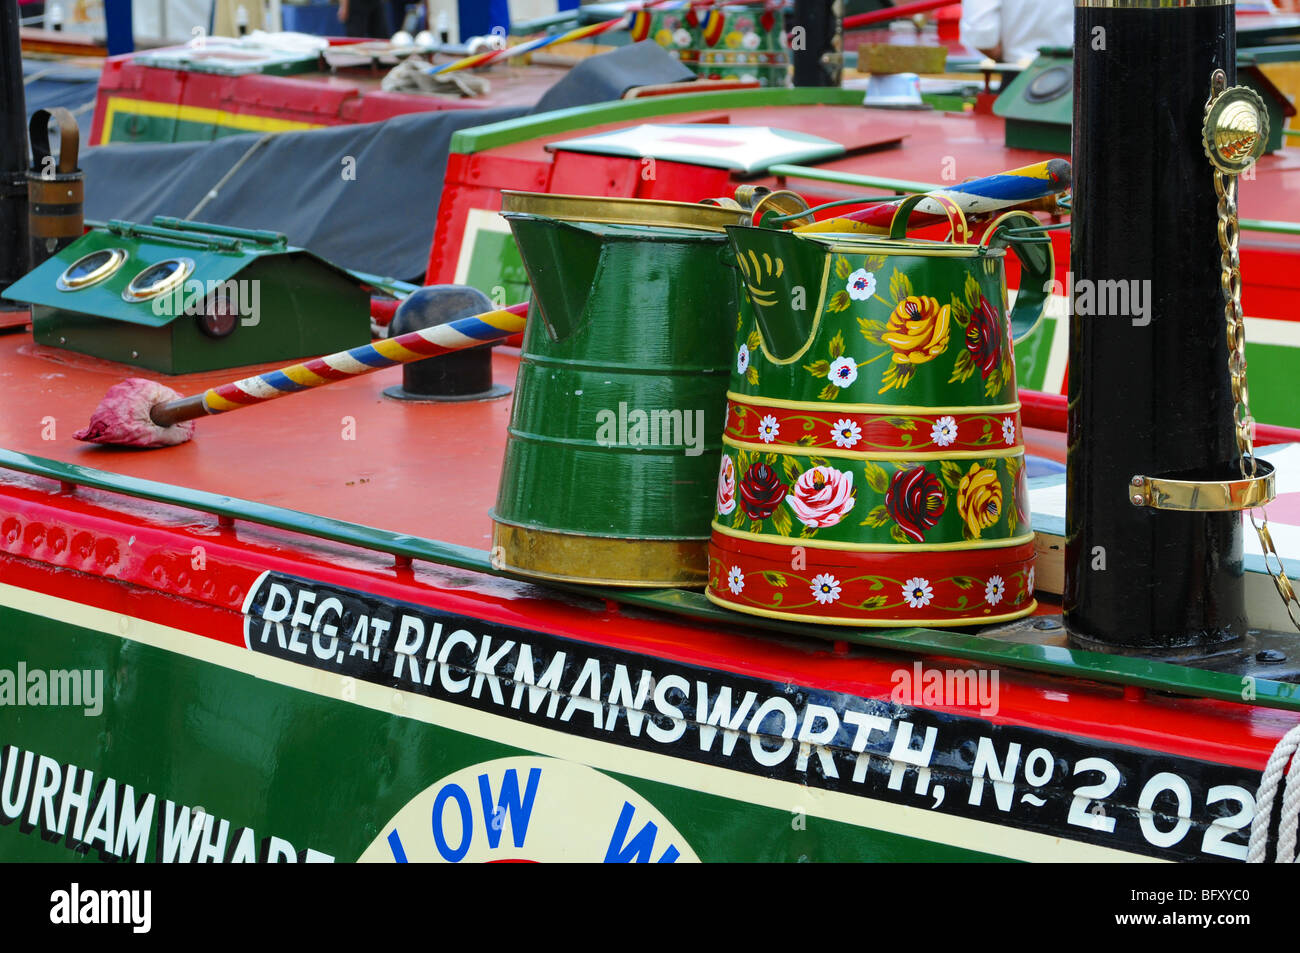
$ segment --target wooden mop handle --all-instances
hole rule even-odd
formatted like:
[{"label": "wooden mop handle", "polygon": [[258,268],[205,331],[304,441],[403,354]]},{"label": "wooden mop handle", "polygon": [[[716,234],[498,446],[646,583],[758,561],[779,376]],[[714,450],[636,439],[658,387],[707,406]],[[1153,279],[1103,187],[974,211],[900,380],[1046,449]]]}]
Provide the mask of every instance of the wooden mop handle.
[{"label": "wooden mop handle", "polygon": [[164,427],[205,416],[222,413],[369,373],[394,365],[408,363],[503,339],[524,330],[528,304],[522,303],[504,309],[463,318],[444,324],[411,332],[218,386],[203,393],[157,404],[150,409],[150,418],[157,426]]}]

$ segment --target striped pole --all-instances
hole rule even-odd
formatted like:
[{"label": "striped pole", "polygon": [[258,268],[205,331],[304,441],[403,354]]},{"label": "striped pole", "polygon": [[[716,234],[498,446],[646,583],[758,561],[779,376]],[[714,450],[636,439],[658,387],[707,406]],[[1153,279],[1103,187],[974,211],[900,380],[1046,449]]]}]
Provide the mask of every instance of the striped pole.
[{"label": "striped pole", "polygon": [[150,410],[150,419],[162,428],[208,415],[219,414],[366,374],[395,365],[409,363],[503,339],[524,329],[528,304],[522,303],[508,308],[476,315],[295,364],[209,389],[204,393],[154,405]]},{"label": "striped pole", "polygon": [[[961,183],[951,188],[932,191],[916,207],[911,214],[910,225],[917,227],[947,220],[941,199],[955,203],[968,217],[1007,210],[1064,192],[1071,187],[1072,172],[1069,162],[1063,159],[1052,159],[1040,163]],[[887,235],[899,205],[906,200],[901,198],[878,202],[863,209],[797,229],[801,231],[856,232]]]},{"label": "striped pole", "polygon": [[541,37],[509,48],[476,54],[440,66],[427,68],[424,72],[429,75],[446,73],[483,66],[498,59],[515,57],[554,44],[579,41],[617,28],[625,28],[631,24],[631,15],[623,15],[618,18],[600,23],[577,28],[564,33]]},{"label": "striped pole", "polygon": [[[636,6],[631,7],[615,19],[574,29],[561,34],[540,37],[508,48],[476,54],[436,67],[431,67],[423,72],[431,75],[475,68],[486,65],[498,59],[506,59],[525,54],[550,45],[579,41],[615,29],[631,28],[638,14],[663,5],[672,0],[648,0]],[[719,0],[689,0],[684,4],[689,8],[701,8],[715,5]]]}]

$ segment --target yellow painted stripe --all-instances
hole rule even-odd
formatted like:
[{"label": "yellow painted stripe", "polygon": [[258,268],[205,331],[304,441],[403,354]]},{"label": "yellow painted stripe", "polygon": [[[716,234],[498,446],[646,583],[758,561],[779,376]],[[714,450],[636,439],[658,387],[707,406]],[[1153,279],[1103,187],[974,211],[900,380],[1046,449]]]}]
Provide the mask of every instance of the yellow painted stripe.
[{"label": "yellow painted stripe", "polygon": [[901,451],[867,452],[836,448],[810,447],[786,443],[767,443],[736,440],[724,434],[723,442],[726,446],[758,453],[778,453],[785,456],[818,457],[864,461],[876,460],[890,462],[955,460],[996,459],[1009,458],[1022,455],[1025,451],[1023,445],[975,450],[946,451],[942,449],[935,451]]},{"label": "yellow painted stripe", "polygon": [[231,112],[203,107],[190,106],[176,103],[168,103],[123,96],[108,97],[102,132],[101,144],[108,143],[111,137],[114,120],[118,114],[161,118],[205,124],[248,131],[277,132],[321,128],[324,124]]},{"label": "yellow painted stripe", "polygon": [[714,532],[737,538],[755,541],[779,547],[790,546],[827,550],[889,553],[966,551],[999,548],[1013,548],[1032,541],[1036,538],[1033,532],[1010,538],[972,540],[952,543],[915,545],[911,544],[870,544],[828,541],[820,541],[814,538],[787,537],[743,531],[721,525],[716,520],[711,524]]},{"label": "yellow painted stripe", "polygon": [[209,389],[204,396],[204,402],[210,413],[215,413],[226,412],[246,405],[225,399],[214,389]]},{"label": "yellow painted stripe", "polygon": [[313,372],[303,364],[296,364],[282,369],[282,373],[295,383],[308,387],[316,387],[331,381]]},{"label": "yellow painted stripe", "polygon": [[[1164,862],[1159,859],[978,820],[963,818],[849,793],[827,791],[574,735],[387,686],[356,680],[350,686],[354,704],[540,754],[724,798],[743,801],[790,814],[794,812],[922,840],[1029,862]],[[27,613],[139,643],[340,702],[341,675],[318,670],[135,617],[0,583],[0,603]]]},{"label": "yellow painted stripe", "polygon": [[479,316],[479,320],[496,328],[513,333],[521,332],[526,326],[527,320],[526,315],[518,315],[502,308],[501,310],[490,312]]},{"label": "yellow painted stripe", "polygon": [[404,363],[422,359],[426,356],[405,347],[393,339],[382,339],[372,342],[373,349],[382,356],[391,360]]},{"label": "yellow painted stripe", "polygon": [[797,401],[748,395],[728,391],[726,397],[733,402],[759,407],[769,407],[824,412],[837,412],[857,414],[874,414],[884,416],[915,415],[972,415],[985,414],[992,415],[1017,412],[1022,408],[1019,402],[997,405],[932,407],[908,405],[870,404],[839,404],[831,402],[819,402]]}]

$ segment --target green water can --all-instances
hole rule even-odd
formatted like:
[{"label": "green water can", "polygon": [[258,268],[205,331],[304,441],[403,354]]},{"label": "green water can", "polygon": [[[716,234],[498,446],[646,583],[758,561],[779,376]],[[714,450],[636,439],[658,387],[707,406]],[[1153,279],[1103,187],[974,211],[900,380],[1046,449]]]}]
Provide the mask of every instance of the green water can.
[{"label": "green water can", "polygon": [[[951,202],[947,208],[956,241],[910,240],[904,226],[920,195],[902,204],[890,235],[836,234],[813,227],[784,231],[769,228],[729,227],[746,302],[732,354],[732,376],[714,516],[707,598],[738,611],[774,618],[858,626],[949,626],[1005,622],[1034,610],[1034,546],[1025,479],[1024,440],[1016,383],[1013,338],[1027,332],[1041,316],[1053,270],[1051,244],[1029,213],[1012,211],[972,243],[966,220]],[[1004,262],[1008,246],[1022,259],[1022,281],[1015,308],[1009,310]]]},{"label": "green water can", "polygon": [[734,335],[739,309],[725,226],[745,220],[739,209],[668,202],[506,192],[503,205],[533,290],[533,311],[525,332],[497,504],[493,510],[495,559],[501,567],[540,578],[642,587],[703,586],[707,572],[707,553]]}]

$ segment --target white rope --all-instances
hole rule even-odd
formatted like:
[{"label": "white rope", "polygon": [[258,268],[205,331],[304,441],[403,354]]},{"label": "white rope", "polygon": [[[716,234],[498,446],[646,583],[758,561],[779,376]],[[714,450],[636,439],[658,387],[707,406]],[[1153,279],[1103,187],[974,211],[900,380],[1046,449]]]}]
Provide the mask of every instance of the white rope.
[{"label": "white rope", "polygon": [[1277,863],[1296,863],[1296,851],[1297,831],[1300,826],[1300,757],[1295,757],[1287,774],[1279,828],[1277,854],[1275,859]]},{"label": "white rope", "polygon": [[[1279,784],[1300,744],[1300,725],[1296,725],[1278,742],[1267,763],[1256,796],[1256,805],[1249,842],[1247,863],[1264,863],[1270,832],[1271,815]],[[1300,759],[1296,759],[1296,765],[1287,777],[1287,784],[1283,802],[1283,815],[1280,827],[1277,862],[1294,862],[1297,829],[1300,824],[1300,783],[1296,780],[1300,773]],[[1289,836],[1289,846],[1284,853],[1282,839]],[[1291,812],[1288,821],[1288,806]]]}]

